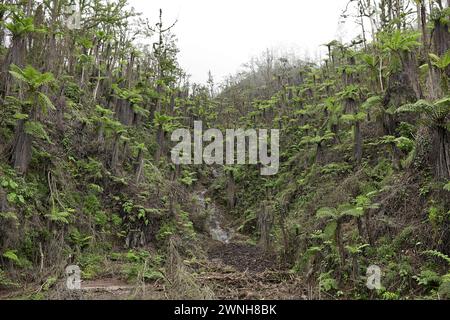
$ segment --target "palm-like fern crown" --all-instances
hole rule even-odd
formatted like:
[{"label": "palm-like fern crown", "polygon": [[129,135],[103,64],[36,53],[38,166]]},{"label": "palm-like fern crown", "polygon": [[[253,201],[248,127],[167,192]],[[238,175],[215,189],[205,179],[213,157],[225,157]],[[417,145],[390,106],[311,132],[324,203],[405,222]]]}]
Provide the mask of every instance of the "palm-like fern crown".
[{"label": "palm-like fern crown", "polygon": [[425,125],[432,126],[443,127],[450,131],[450,125],[449,121],[450,113],[450,96],[445,97],[432,103],[425,100],[418,100],[416,103],[406,104],[397,109],[397,112],[411,112],[418,113],[424,115],[422,121]]}]

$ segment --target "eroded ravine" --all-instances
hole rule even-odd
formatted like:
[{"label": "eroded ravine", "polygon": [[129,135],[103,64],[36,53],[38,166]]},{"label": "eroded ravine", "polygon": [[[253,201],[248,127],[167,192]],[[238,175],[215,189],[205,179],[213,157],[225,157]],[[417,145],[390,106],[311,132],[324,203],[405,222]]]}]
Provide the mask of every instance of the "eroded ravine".
[{"label": "eroded ravine", "polygon": [[216,299],[307,299],[307,291],[301,279],[281,266],[275,254],[266,252],[261,248],[251,243],[249,238],[236,232],[228,223],[230,219],[219,206],[207,198],[208,190],[202,190],[197,193],[198,203],[208,213],[207,228],[210,238],[205,248],[208,260],[203,262],[202,268],[196,277],[197,281],[211,287]]},{"label": "eroded ravine", "polygon": [[202,210],[206,211],[208,215],[207,222],[207,229],[212,239],[220,242],[224,244],[229,244],[233,237],[234,232],[232,229],[224,227],[226,219],[222,211],[218,209],[215,203],[210,201],[207,201],[206,196],[208,190],[203,190],[198,192],[196,196],[199,204]]}]

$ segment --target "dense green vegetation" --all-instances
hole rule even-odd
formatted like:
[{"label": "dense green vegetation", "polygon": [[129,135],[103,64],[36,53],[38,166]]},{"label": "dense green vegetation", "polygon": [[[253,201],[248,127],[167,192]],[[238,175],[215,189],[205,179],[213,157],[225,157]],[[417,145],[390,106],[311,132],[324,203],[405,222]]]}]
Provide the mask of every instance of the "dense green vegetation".
[{"label": "dense green vegetation", "polygon": [[[128,9],[126,0],[112,1],[86,0],[81,2],[81,28],[67,28],[69,0],[24,1],[0,0],[0,289],[22,291],[29,298],[46,298],[63,276],[66,264],[79,264],[84,280],[118,273],[131,282],[161,281],[176,288],[182,296],[211,297],[183,266],[202,258],[207,214],[198,203],[197,191],[209,188],[212,200],[225,209],[234,229],[269,252],[275,252],[280,262],[301,279],[313,298],[392,299],[450,298],[450,99],[448,78],[450,74],[449,2],[416,0],[413,5],[401,0],[354,0],[348,4],[359,12],[356,18],[362,27],[360,36],[348,45],[335,40],[325,45],[329,57],[320,63],[275,56],[269,51],[248,64],[248,69],[230,78],[218,90],[211,76],[206,86],[192,84],[175,59],[178,51],[170,23],[161,18],[155,23],[144,20]],[[170,163],[170,135],[176,128],[192,128],[194,120],[202,120],[205,127],[280,129],[280,172],[274,176],[261,176],[259,166],[181,166]],[[366,269],[373,264],[383,269],[382,290],[369,291],[366,287]],[[367,25],[375,36],[368,39]]]}]

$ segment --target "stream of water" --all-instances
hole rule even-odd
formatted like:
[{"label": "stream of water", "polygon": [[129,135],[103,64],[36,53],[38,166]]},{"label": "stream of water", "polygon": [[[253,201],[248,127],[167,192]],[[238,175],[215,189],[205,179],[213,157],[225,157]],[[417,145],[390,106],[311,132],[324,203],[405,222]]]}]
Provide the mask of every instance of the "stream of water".
[{"label": "stream of water", "polygon": [[200,205],[208,214],[207,224],[207,228],[213,240],[219,241],[225,244],[229,243],[232,237],[232,233],[230,230],[226,230],[223,226],[224,217],[222,211],[218,209],[214,203],[207,203],[205,196],[208,190],[203,190],[197,194],[198,200]]}]

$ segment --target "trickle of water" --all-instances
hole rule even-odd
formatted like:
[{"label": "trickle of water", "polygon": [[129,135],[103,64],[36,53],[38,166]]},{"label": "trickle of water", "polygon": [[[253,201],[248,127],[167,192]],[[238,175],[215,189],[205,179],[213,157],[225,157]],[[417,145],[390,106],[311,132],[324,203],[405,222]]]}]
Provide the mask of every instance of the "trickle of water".
[{"label": "trickle of water", "polygon": [[210,234],[213,240],[219,241],[223,243],[228,244],[230,241],[231,237],[230,233],[226,231],[222,228],[217,220],[214,220],[213,215],[211,215],[212,219],[211,218],[211,223],[214,226],[210,226]]},{"label": "trickle of water", "polygon": [[222,212],[216,208],[215,204],[211,203],[207,205],[206,202],[205,195],[207,192],[207,190],[203,190],[197,194],[198,201],[201,207],[209,212],[208,221],[208,229],[211,236],[213,240],[219,241],[225,244],[229,243],[232,237],[231,233],[222,228],[221,223],[223,220]]}]

